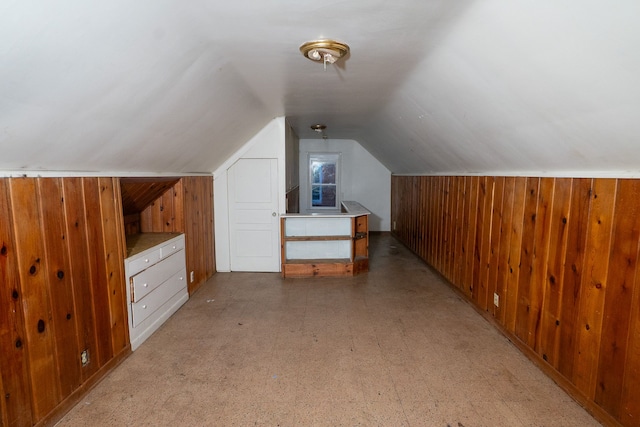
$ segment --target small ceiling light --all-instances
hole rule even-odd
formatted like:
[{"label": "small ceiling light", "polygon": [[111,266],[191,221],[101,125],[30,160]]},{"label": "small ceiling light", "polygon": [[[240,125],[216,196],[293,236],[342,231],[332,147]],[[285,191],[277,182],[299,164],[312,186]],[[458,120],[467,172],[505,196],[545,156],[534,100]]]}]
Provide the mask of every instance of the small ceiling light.
[{"label": "small ceiling light", "polygon": [[324,132],[325,128],[326,130],[326,125],[322,124],[314,124],[309,127],[317,133],[321,135],[322,139],[326,140],[328,137]]},{"label": "small ceiling light", "polygon": [[350,49],[348,45],[334,40],[326,39],[310,41],[300,46],[300,50],[304,56],[313,61],[322,62],[324,65],[325,71],[327,63],[332,64],[349,53]]}]

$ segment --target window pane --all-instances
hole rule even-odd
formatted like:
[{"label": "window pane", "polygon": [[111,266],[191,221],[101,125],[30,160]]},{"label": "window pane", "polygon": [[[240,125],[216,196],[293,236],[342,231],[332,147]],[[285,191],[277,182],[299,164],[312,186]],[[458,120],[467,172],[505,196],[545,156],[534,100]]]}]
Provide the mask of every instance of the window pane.
[{"label": "window pane", "polygon": [[320,187],[318,186],[313,186],[312,189],[312,206],[318,206],[321,201],[321,196]]},{"label": "window pane", "polygon": [[336,207],[336,185],[312,185],[312,207]]},{"label": "window pane", "polygon": [[312,184],[336,184],[336,162],[328,162],[324,161],[314,160],[311,165],[312,171]]}]

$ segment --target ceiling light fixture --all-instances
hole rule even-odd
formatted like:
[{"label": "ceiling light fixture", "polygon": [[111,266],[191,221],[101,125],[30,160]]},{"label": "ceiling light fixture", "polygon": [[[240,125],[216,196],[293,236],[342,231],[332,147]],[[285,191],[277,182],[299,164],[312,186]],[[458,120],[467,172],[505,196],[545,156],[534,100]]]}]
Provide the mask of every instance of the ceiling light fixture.
[{"label": "ceiling light fixture", "polygon": [[310,41],[300,46],[300,50],[304,56],[313,61],[322,62],[326,71],[327,63],[332,64],[349,53],[350,49],[348,45],[334,40],[326,39]]},{"label": "ceiling light fixture", "polygon": [[321,138],[326,140],[328,138],[327,135],[324,134],[324,130],[326,129],[326,125],[322,124],[315,124],[310,126],[310,128],[322,136],[323,137]]}]

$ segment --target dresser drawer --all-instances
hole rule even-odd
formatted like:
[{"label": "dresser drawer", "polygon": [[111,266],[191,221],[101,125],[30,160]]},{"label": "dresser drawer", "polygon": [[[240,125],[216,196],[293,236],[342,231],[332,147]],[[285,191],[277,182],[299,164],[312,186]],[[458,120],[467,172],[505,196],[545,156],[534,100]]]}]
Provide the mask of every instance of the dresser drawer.
[{"label": "dresser drawer", "polygon": [[130,276],[134,275],[154,264],[160,260],[161,256],[161,252],[160,248],[146,253],[142,256],[141,256],[129,261],[128,265],[129,271]]},{"label": "dresser drawer", "polygon": [[173,241],[164,245],[160,249],[160,257],[165,258],[178,251],[184,248],[184,236],[182,236]]},{"label": "dresser drawer", "polygon": [[173,296],[182,290],[186,290],[186,271],[184,268],[174,275],[140,300],[131,305],[132,311],[132,322],[134,328],[143,322]]},{"label": "dresser drawer", "polygon": [[170,277],[180,270],[184,268],[184,252],[181,251],[170,256],[144,270],[131,278],[131,301],[135,302],[139,301]]}]

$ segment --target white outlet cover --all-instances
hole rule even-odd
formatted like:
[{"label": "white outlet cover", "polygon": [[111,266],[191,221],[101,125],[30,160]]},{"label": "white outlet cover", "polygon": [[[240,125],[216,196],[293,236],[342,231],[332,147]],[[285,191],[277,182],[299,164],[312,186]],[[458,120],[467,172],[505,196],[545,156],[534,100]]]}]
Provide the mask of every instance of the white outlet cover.
[{"label": "white outlet cover", "polygon": [[89,361],[88,352],[89,351],[85,350],[81,352],[81,362],[82,366],[86,366],[87,365]]}]

